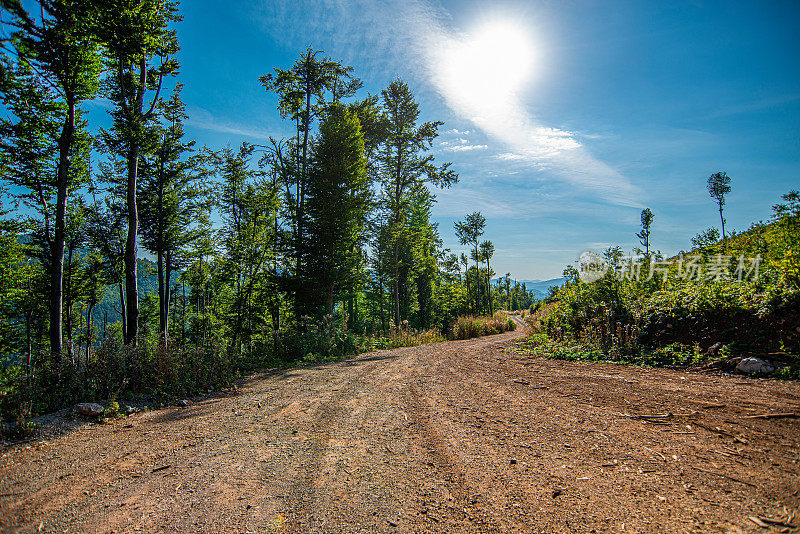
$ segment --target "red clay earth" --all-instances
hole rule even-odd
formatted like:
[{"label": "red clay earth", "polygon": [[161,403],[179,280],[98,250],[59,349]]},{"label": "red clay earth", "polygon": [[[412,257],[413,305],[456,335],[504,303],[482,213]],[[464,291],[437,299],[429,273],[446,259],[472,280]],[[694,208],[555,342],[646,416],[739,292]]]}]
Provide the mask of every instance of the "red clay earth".
[{"label": "red clay earth", "polygon": [[250,378],[233,392],[201,399],[189,407],[144,412],[104,425],[91,424],[49,440],[5,446],[0,459],[0,529],[4,532],[181,532],[202,533],[322,532],[797,532],[800,483],[798,418],[760,418],[765,414],[800,414],[800,383],[701,374],[598,363],[573,363],[521,356],[503,350],[523,333],[518,331],[489,337],[369,353],[347,361]]}]

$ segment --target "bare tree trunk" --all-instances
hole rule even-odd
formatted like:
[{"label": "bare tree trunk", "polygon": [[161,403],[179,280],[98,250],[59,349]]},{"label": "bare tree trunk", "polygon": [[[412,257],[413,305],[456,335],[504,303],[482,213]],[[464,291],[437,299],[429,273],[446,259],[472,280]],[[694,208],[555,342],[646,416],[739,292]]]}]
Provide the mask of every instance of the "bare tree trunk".
[{"label": "bare tree trunk", "polygon": [[75,104],[72,95],[67,95],[67,115],[58,141],[59,149],[59,158],[57,166],[57,186],[56,217],[53,240],[51,244],[51,262],[50,297],[49,301],[50,311],[50,329],[49,333],[51,354],[60,370],[63,349],[62,332],[63,282],[63,252],[65,241],[66,205],[69,178],[70,156],[70,149],[73,143],[74,133]]},{"label": "bare tree trunk", "polygon": [[472,306],[472,295],[470,283],[468,275],[468,268],[465,267],[465,282],[467,291],[468,309],[468,310],[473,311],[471,310]]},{"label": "bare tree trunk", "polygon": [[139,310],[138,304],[137,269],[137,244],[138,222],[137,199],[137,184],[139,148],[135,143],[130,149],[128,155],[127,198],[128,224],[128,233],[124,252],[126,301],[125,312],[127,320],[127,327],[125,331],[125,344],[131,344],[135,347],[137,343]]},{"label": "bare tree trunk", "polygon": [[73,305],[72,276],[73,264],[72,264],[74,249],[70,244],[68,255],[68,271],[66,291],[66,331],[68,343],[67,345],[70,362],[74,368],[75,362],[73,340],[73,326],[72,315]]},{"label": "bare tree trunk", "polygon": [[383,278],[379,276],[378,278],[379,282],[379,297],[380,313],[381,329],[384,334],[387,332],[385,312],[384,311],[384,297],[383,282]]},{"label": "bare tree trunk", "polygon": [[355,298],[356,300],[355,292],[351,287],[351,293],[348,299],[348,319],[346,325],[349,330],[354,330],[355,324],[355,317],[354,317],[356,305]]},{"label": "bare tree trunk", "polygon": [[157,272],[158,292],[159,314],[159,336],[163,344],[166,346],[164,309],[165,292],[164,285],[164,262],[163,253],[159,246],[157,253]]},{"label": "bare tree trunk", "polygon": [[395,327],[400,327],[400,307],[399,284],[398,248],[396,241],[394,247],[394,278],[393,283],[394,287],[395,323]]},{"label": "bare tree trunk", "polygon": [[491,281],[490,274],[491,276],[490,261],[487,255],[486,264],[487,262],[487,288],[489,304],[489,313],[492,317],[494,312],[493,307],[491,291]]},{"label": "bare tree trunk", "polygon": [[126,306],[124,288],[123,283],[121,280],[118,284],[121,310],[121,321],[122,323],[123,339],[126,335],[127,330],[126,323]]},{"label": "bare tree trunk", "polygon": [[166,256],[165,276],[163,312],[164,320],[162,328],[164,345],[167,346],[168,339],[169,335],[168,331],[169,325],[169,315],[171,303],[171,298],[172,294],[171,289],[172,259],[172,253],[169,249]]},{"label": "bare tree trunk", "polygon": [[181,343],[185,345],[186,339],[186,335],[185,331],[186,325],[186,307],[187,305],[185,287],[185,278],[182,281],[182,308],[181,331]]},{"label": "bare tree trunk", "polygon": [[31,328],[32,312],[26,310],[25,314],[26,334],[27,356],[27,367],[26,371],[29,390],[32,382],[32,343]]},{"label": "bare tree trunk", "polygon": [[90,356],[91,338],[92,329],[93,321],[93,312],[95,305],[94,301],[90,300],[87,313],[86,343],[85,358],[86,365],[88,365],[89,360]]}]

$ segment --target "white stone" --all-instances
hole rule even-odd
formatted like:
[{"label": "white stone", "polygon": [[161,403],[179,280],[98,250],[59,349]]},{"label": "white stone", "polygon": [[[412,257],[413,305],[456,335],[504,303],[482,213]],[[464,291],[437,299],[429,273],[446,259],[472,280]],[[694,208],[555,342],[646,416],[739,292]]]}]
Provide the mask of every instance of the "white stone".
[{"label": "white stone", "polygon": [[77,414],[88,416],[97,416],[102,414],[104,410],[103,406],[99,404],[95,403],[80,403],[75,406],[75,410]]},{"label": "white stone", "polygon": [[769,374],[774,372],[775,368],[773,364],[768,361],[753,357],[749,357],[742,360],[737,364],[736,369],[738,371],[747,374]]}]

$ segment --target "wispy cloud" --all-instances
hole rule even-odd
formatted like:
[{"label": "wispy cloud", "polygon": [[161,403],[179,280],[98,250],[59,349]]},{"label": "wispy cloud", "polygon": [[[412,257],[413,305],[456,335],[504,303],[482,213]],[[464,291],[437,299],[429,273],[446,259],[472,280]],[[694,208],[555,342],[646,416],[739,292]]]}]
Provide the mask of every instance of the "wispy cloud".
[{"label": "wispy cloud", "polygon": [[[509,66],[510,80],[501,80],[492,75],[507,74],[492,64],[502,59],[486,52],[486,44],[480,36],[460,35],[446,29],[440,25],[432,24],[419,31],[428,33],[426,39],[430,42],[428,60],[431,80],[449,107],[456,113],[474,124],[490,137],[500,142],[513,151],[499,155],[498,159],[530,163],[531,168],[548,171],[565,182],[579,187],[613,204],[632,206],[639,205],[640,192],[625,176],[605,163],[595,158],[582,144],[574,132],[541,124],[522,103],[519,93],[524,78],[513,78],[516,64]],[[498,28],[494,39],[505,39],[504,34],[509,28]],[[508,44],[512,46],[517,45],[512,38]],[[520,41],[519,46],[524,47],[526,43]]]},{"label": "wispy cloud", "polygon": [[269,133],[265,130],[245,125],[237,124],[222,120],[206,109],[194,106],[187,110],[188,118],[185,122],[186,125],[203,130],[226,134],[231,134],[253,139],[258,139],[263,141],[269,137]]},{"label": "wispy cloud", "polygon": [[482,144],[484,145],[458,145],[449,147],[445,147],[444,150],[449,151],[453,151],[457,152],[466,151],[483,150],[488,148],[488,145]]},{"label": "wispy cloud", "polygon": [[498,159],[506,161],[517,161],[525,159],[525,155],[508,152],[505,153],[497,154],[495,157]]},{"label": "wispy cloud", "polygon": [[[437,145],[444,151],[459,152],[466,152],[478,150],[484,150],[488,148],[488,145],[484,144],[471,144],[469,140],[462,137],[460,137],[453,140],[444,140]],[[470,133],[468,132],[458,132],[458,130],[452,130],[447,133],[457,132],[455,133]]]},{"label": "wispy cloud", "polygon": [[[416,75],[427,80],[454,113],[473,124],[491,139],[507,150],[496,158],[526,165],[533,171],[546,171],[566,185],[575,186],[584,193],[610,204],[640,207],[641,192],[627,177],[592,155],[579,139],[589,139],[589,136],[541,123],[522,102],[518,94],[511,94],[500,103],[463,97],[458,68],[470,69],[476,66],[467,61],[461,65],[452,59],[469,46],[471,36],[453,31],[449,12],[424,0],[322,0],[314,2],[274,2],[263,0],[259,14],[263,26],[276,40],[292,48],[303,48],[309,44],[335,54],[348,62],[359,64],[359,70],[379,73],[382,77],[407,74],[409,69],[417,68]],[[470,148],[440,147],[454,152],[483,150],[488,145],[474,144]],[[455,135],[466,134],[464,130],[453,129],[447,132]],[[494,80],[482,80],[490,85]]]}]

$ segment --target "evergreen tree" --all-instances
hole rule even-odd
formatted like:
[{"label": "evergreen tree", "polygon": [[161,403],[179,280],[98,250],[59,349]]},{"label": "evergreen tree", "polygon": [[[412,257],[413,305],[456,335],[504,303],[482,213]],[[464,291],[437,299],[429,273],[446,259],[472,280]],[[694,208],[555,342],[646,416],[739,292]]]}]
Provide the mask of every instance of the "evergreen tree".
[{"label": "evergreen tree", "polygon": [[431,209],[435,199],[425,187],[418,187],[418,191],[411,196],[411,208],[409,220],[411,248],[413,260],[412,272],[417,306],[417,323],[424,330],[434,325],[436,305],[434,301],[439,272],[438,260],[442,248],[442,244],[436,224],[430,221]]},{"label": "evergreen tree", "polygon": [[395,323],[400,324],[401,273],[402,261],[401,248],[407,245],[407,223],[410,195],[428,181],[440,187],[449,187],[458,181],[458,175],[449,168],[450,162],[438,167],[434,165],[434,158],[428,152],[442,122],[438,121],[418,124],[420,109],[409,88],[403,81],[395,80],[381,94],[383,107],[388,126],[386,138],[381,145],[379,155],[383,205],[390,215],[391,244],[393,256],[393,290]]},{"label": "evergreen tree", "polygon": [[168,337],[168,326],[172,284],[171,277],[173,271],[181,266],[185,247],[193,236],[192,227],[196,200],[203,191],[195,184],[200,176],[197,172],[198,158],[188,157],[195,142],[184,140],[183,121],[186,117],[185,108],[178,93],[182,87],[179,83],[171,98],[163,103],[162,112],[164,123],[157,126],[158,140],[151,154],[144,158],[141,173],[142,179],[140,188],[141,206],[140,214],[142,246],[156,256],[158,285],[159,333],[162,342],[166,345]]},{"label": "evergreen tree", "polygon": [[310,158],[309,153],[313,122],[325,113],[326,108],[330,101],[337,102],[342,98],[352,96],[361,85],[361,81],[351,76],[352,69],[326,57],[318,58],[320,52],[309,47],[289,70],[275,68],[273,72],[260,77],[260,81],[267,91],[275,92],[279,98],[278,106],[281,116],[294,122],[295,136],[287,142],[277,142],[271,138],[272,164],[276,166],[284,187],[284,202],[291,225],[294,274],[291,284],[295,297],[295,315],[301,320],[303,304],[306,300],[300,274],[304,271],[303,260],[306,244],[306,199],[308,188]]},{"label": "evergreen tree", "polygon": [[308,254],[304,264],[306,271],[303,277],[304,284],[314,286],[310,312],[322,305],[327,313],[333,313],[334,302],[352,290],[357,284],[367,216],[370,207],[371,185],[367,174],[364,141],[358,118],[353,111],[340,105],[332,105],[320,126],[319,136],[312,148],[312,159],[307,192],[308,244]]},{"label": "evergreen tree", "polygon": [[[479,238],[483,235],[486,222],[485,218],[477,211],[467,215],[463,221],[456,221],[455,228],[456,235],[459,239],[460,244],[473,247],[472,253],[472,257],[475,262],[476,275],[480,272],[479,263],[480,256],[478,251],[479,247]],[[479,277],[477,277],[478,284],[475,290],[476,300],[479,298],[481,282]]]},{"label": "evergreen tree", "polygon": [[641,222],[642,230],[636,234],[640,241],[641,245],[645,247],[645,255],[649,257],[650,240],[651,228],[654,215],[650,209],[646,208],[641,213]]}]

